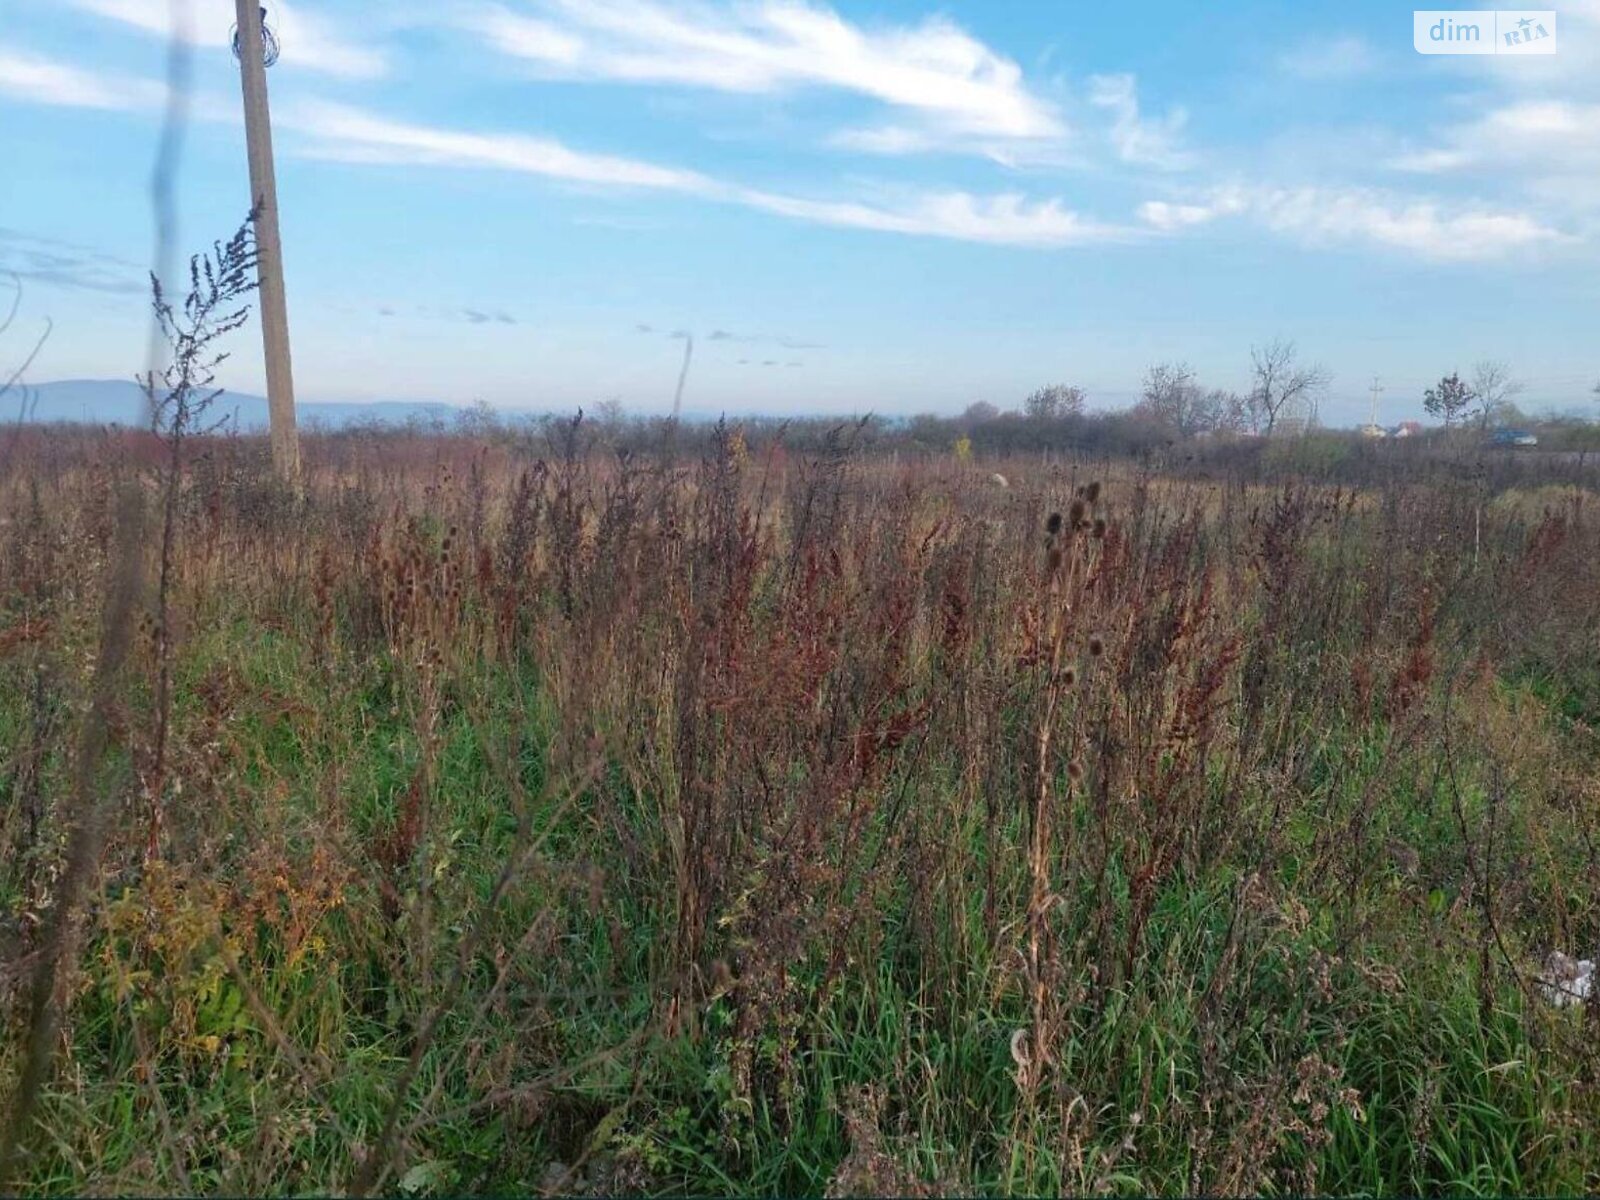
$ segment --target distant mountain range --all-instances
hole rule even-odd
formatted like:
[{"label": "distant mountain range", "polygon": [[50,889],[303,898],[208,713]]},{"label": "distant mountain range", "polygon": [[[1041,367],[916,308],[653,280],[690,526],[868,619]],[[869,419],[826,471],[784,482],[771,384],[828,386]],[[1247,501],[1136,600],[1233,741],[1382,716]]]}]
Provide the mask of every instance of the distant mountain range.
[{"label": "distant mountain range", "polygon": [[[31,424],[70,423],[145,428],[149,423],[144,392],[132,380],[66,380],[30,385],[30,397],[36,398],[25,418]],[[412,423],[453,425],[456,419],[470,410],[465,406],[429,401],[318,402],[296,399],[297,423],[303,428],[343,429],[354,425],[377,424],[400,426]],[[208,418],[227,422],[243,433],[265,431],[269,426],[268,404],[263,396],[229,390],[217,398]],[[0,405],[0,427],[16,421],[20,410],[20,394],[13,390]],[[682,421],[693,424],[714,422],[724,414],[716,410],[684,409]],[[535,410],[496,409],[497,416],[509,422],[539,416]],[[563,417],[571,416],[571,408],[555,413]],[[591,418],[596,410],[585,406]]]},{"label": "distant mountain range", "polygon": [[[149,424],[144,394],[136,382],[119,380],[66,380],[33,385],[30,392],[38,398],[27,415],[30,423],[75,423],[143,427]],[[465,409],[440,402],[389,401],[359,402],[300,402],[296,406],[300,425],[335,429],[368,422],[399,425],[411,422],[431,423],[436,420],[451,423]],[[264,430],[269,426],[267,400],[259,395],[226,391],[216,400],[209,417],[234,424],[241,433]],[[15,392],[6,398],[5,411],[0,412],[0,424],[17,420],[19,399]]]}]

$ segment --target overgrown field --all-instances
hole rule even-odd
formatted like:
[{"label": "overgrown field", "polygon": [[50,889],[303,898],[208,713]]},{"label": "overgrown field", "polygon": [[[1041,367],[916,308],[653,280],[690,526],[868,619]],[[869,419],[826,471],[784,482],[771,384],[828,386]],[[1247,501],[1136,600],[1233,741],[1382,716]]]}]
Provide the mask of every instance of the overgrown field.
[{"label": "overgrown field", "polygon": [[817,450],[750,449],[729,430],[698,451],[618,459],[574,424],[545,441],[309,438],[304,495],[274,486],[255,443],[197,439],[174,477],[156,445],[64,433],[10,443],[0,473],[0,1084],[14,1188],[37,1193],[548,1192],[962,1193],[1577,1192],[1600,1189],[1600,1015],[1548,1001],[1538,976],[1552,949],[1592,958],[1600,942],[1600,497],[1567,484],[1499,491],[1469,470],[1363,485],[1184,477],[1121,464],[1012,459],[995,466],[852,454],[847,431]]}]

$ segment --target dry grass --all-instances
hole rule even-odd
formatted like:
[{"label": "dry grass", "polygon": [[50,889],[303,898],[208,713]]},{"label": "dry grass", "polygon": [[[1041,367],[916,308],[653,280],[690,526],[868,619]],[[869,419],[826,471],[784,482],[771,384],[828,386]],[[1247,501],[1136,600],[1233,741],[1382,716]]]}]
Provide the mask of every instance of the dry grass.
[{"label": "dry grass", "polygon": [[[1538,1002],[1531,972],[1551,947],[1589,953],[1600,939],[1594,727],[1600,715],[1600,521],[1594,508],[1397,478],[1360,489],[1009,459],[1002,491],[987,464],[894,462],[852,451],[849,430],[805,453],[720,432],[695,461],[607,454],[576,424],[539,446],[445,438],[313,438],[303,499],[277,490],[254,443],[194,439],[168,492],[159,447],[125,437],[24,440],[0,470],[0,890],[7,907],[0,1072],[19,1144],[12,1182],[28,1191],[1046,1191],[1586,1190],[1600,1185],[1595,1042],[1576,1015]],[[173,499],[174,540],[119,563],[119,495],[140,493],[152,517]],[[104,845],[84,847],[89,812],[106,812]]]}]

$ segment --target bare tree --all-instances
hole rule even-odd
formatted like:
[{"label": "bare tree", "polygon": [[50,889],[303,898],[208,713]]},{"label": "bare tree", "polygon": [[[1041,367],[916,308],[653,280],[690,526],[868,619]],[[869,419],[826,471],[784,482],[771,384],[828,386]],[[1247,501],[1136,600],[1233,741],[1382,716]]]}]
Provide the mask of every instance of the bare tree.
[{"label": "bare tree", "polygon": [[1248,398],[1224,389],[1212,389],[1206,394],[1203,403],[1208,428],[1217,432],[1240,433],[1249,427]]},{"label": "bare tree", "polygon": [[620,430],[627,418],[626,409],[620,397],[614,396],[596,403],[596,416],[594,420],[609,433],[615,433]]},{"label": "bare tree", "polygon": [[1193,437],[1218,428],[1227,403],[1227,393],[1217,389],[1206,392],[1195,379],[1195,373],[1188,363],[1158,363],[1144,374],[1144,389],[1133,412],[1159,424],[1180,437]]},{"label": "bare tree", "polygon": [[1034,420],[1052,420],[1081,414],[1084,408],[1086,395],[1083,389],[1073,386],[1057,384],[1038,389],[1025,399],[1023,409],[1025,415]]},{"label": "bare tree", "polygon": [[1332,375],[1322,365],[1299,365],[1295,342],[1275,339],[1264,347],[1251,347],[1253,388],[1247,400],[1249,421],[1255,430],[1270,435],[1281,415],[1292,405],[1302,401],[1312,405],[1330,380]]},{"label": "bare tree", "polygon": [[960,419],[962,423],[968,426],[983,424],[997,419],[1000,415],[999,409],[994,405],[985,401],[978,401],[969,405],[964,411]]},{"label": "bare tree", "polygon": [[458,411],[455,416],[455,426],[457,431],[467,437],[479,439],[490,439],[501,431],[501,423],[499,415],[492,405],[480,398],[465,408]]},{"label": "bare tree", "polygon": [[1484,360],[1475,364],[1470,387],[1478,405],[1476,413],[1481,430],[1509,416],[1513,398],[1522,393],[1525,385],[1512,377],[1509,365],[1502,361]]}]

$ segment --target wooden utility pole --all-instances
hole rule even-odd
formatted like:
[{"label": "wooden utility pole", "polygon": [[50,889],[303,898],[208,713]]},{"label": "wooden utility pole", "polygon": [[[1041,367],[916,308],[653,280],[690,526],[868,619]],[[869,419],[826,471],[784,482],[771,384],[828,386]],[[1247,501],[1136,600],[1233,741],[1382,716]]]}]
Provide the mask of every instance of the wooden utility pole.
[{"label": "wooden utility pole", "polygon": [[236,0],[237,39],[235,46],[240,63],[249,170],[256,231],[260,309],[270,421],[271,448],[274,466],[283,482],[298,486],[300,463],[273,156],[265,70],[265,39],[259,0]]}]

